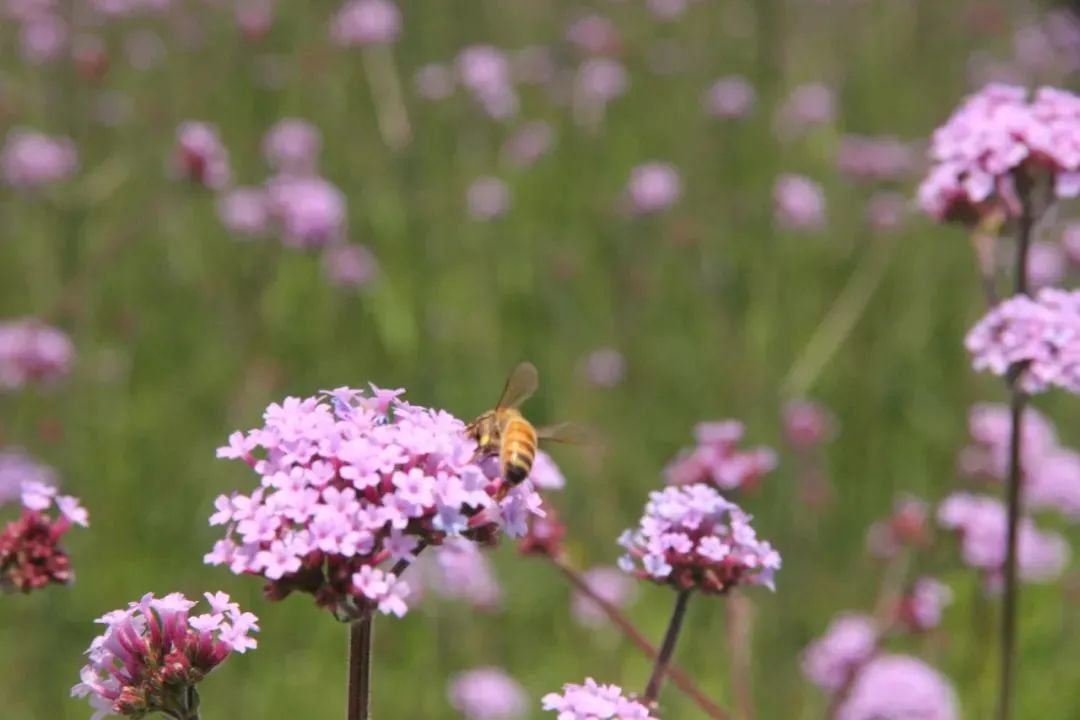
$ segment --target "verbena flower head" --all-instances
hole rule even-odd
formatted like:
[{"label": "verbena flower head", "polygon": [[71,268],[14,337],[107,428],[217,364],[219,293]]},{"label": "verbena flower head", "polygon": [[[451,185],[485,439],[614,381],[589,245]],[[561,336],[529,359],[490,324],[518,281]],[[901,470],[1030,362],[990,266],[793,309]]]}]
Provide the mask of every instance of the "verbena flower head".
[{"label": "verbena flower head", "polygon": [[217,210],[219,218],[227,230],[241,238],[257,238],[267,235],[270,229],[270,222],[267,193],[262,189],[251,187],[239,187],[220,193],[217,202]]},{"label": "verbena flower head", "polygon": [[781,563],[780,556],[768,542],[758,539],[750,523],[750,517],[708,485],[698,484],[671,487],[651,493],[638,529],[625,531],[618,542],[626,551],[619,562],[620,568],[640,578],[686,590],[694,589],[713,594],[722,594],[739,584],[773,586],[773,576]]},{"label": "verbena flower head", "polygon": [[509,190],[504,182],[496,177],[485,176],[477,179],[468,188],[466,194],[466,200],[469,213],[474,220],[487,221],[503,216],[508,210],[510,203],[510,195]]},{"label": "verbena flower head", "polygon": [[[638,586],[616,567],[595,567],[583,573],[582,578],[588,586],[595,594],[617,607],[621,608],[635,602],[638,592]],[[576,590],[572,596],[571,609],[572,617],[581,625],[594,628],[606,625],[610,620],[602,609],[588,596]]]},{"label": "verbena flower head", "polygon": [[621,49],[621,37],[614,23],[608,17],[595,13],[591,13],[580,17],[572,21],[567,27],[565,34],[566,40],[579,51],[586,55],[600,55],[615,54]]},{"label": "verbena flower head", "polygon": [[19,34],[21,56],[28,62],[38,65],[58,60],[67,46],[69,35],[67,23],[59,16],[48,12],[27,19],[21,26]]},{"label": "verbena flower head", "polygon": [[284,245],[290,247],[305,248],[322,247],[342,241],[345,235],[347,216],[345,196],[339,189],[327,180],[317,177],[276,176],[266,184],[268,214]]},{"label": "verbena flower head", "polygon": [[307,121],[297,118],[285,118],[274,125],[264,136],[262,144],[262,153],[267,163],[275,172],[283,174],[306,175],[316,172],[321,146],[321,136],[317,128]]},{"label": "verbena flower head", "polygon": [[49,383],[64,377],[70,372],[74,354],[73,344],[64,332],[34,319],[27,318],[0,322],[0,392],[7,390],[16,390],[31,382]]},{"label": "verbena flower head", "polygon": [[595,57],[583,61],[579,67],[575,81],[575,92],[585,103],[596,106],[604,106],[625,93],[629,84],[628,74],[624,66],[617,60],[607,57]]},{"label": "verbena flower head", "polygon": [[787,173],[778,178],[774,186],[773,198],[776,221],[779,226],[788,230],[809,231],[821,229],[826,224],[826,203],[824,193],[819,184],[806,177]]},{"label": "verbena flower head", "polygon": [[517,129],[504,145],[502,153],[509,163],[517,167],[529,167],[550,151],[554,141],[555,133],[550,124],[541,120],[528,122]]},{"label": "verbena flower head", "polygon": [[473,45],[462,50],[457,57],[456,66],[460,82],[473,96],[487,114],[495,119],[504,120],[515,115],[518,109],[519,101],[513,82],[510,63],[505,53],[497,48],[486,45]]},{"label": "verbena flower head", "polygon": [[664,162],[650,162],[639,165],[632,170],[628,181],[627,196],[634,212],[645,214],[655,213],[669,208],[677,202],[682,192],[682,184],[680,176],[674,165]]},{"label": "verbena flower head", "polygon": [[956,720],[959,715],[955,692],[947,680],[933,668],[917,658],[899,655],[885,655],[873,659],[858,673],[845,699],[838,708],[835,716],[837,720]]},{"label": "verbena flower head", "polygon": [[817,82],[803,84],[794,88],[779,110],[776,119],[776,130],[781,137],[788,139],[795,137],[810,128],[831,123],[835,115],[835,95],[833,89],[824,83]]},{"label": "verbena flower head", "polygon": [[901,599],[897,614],[900,621],[912,632],[924,632],[937,628],[940,624],[944,608],[952,602],[953,594],[948,586],[934,578],[922,577],[917,580],[909,592]]},{"label": "verbena flower head", "polygon": [[831,439],[835,431],[835,419],[830,411],[821,403],[808,400],[794,400],[785,404],[783,410],[784,431],[789,443],[796,448],[804,450],[812,448]]},{"label": "verbena flower head", "polygon": [[401,13],[397,5],[390,0],[348,0],[334,17],[331,28],[331,37],[337,44],[345,46],[387,44],[395,42],[400,35],[402,22]]},{"label": "verbena flower head", "polygon": [[467,720],[516,720],[528,716],[528,697],[523,687],[511,676],[502,669],[495,667],[479,667],[456,675],[451,678],[448,687],[448,697],[451,705]]},{"label": "verbena flower head", "polygon": [[879,558],[892,558],[903,547],[924,547],[929,545],[931,538],[928,520],[929,510],[926,501],[910,495],[903,495],[895,500],[892,514],[885,519],[874,523],[870,526],[867,537],[867,547],[872,555]]},{"label": "verbena flower head", "polygon": [[228,151],[220,139],[216,128],[208,123],[193,121],[188,121],[180,124],[177,130],[174,162],[176,170],[181,177],[193,183],[217,190],[223,189],[230,183],[231,171]]},{"label": "verbena flower head", "polygon": [[207,563],[228,566],[233,572],[260,575],[267,580],[267,594],[276,600],[294,591],[306,592],[341,618],[351,618],[375,604],[381,612],[403,615],[408,587],[382,565],[412,562],[421,543],[436,545],[453,536],[484,542],[493,541],[500,529],[515,537],[525,533],[528,516],[539,512],[540,499],[528,481],[510,489],[502,500],[495,501],[503,480],[489,478],[475,461],[476,443],[466,436],[464,422],[446,412],[413,405],[401,399],[402,391],[373,388],[369,391],[340,388],[318,397],[289,398],[266,409],[263,426],[245,433],[234,433],[218,457],[244,460],[260,477],[260,486],[250,494],[220,495],[210,524],[226,526],[226,535],[205,558]]},{"label": "verbena flower head", "polygon": [[563,557],[564,551],[564,543],[567,532],[565,525],[561,521],[556,510],[547,502],[542,505],[544,516],[533,516],[530,520],[527,533],[519,540],[518,549],[522,555],[559,559]]},{"label": "verbena flower head", "polygon": [[972,356],[973,367],[978,371],[987,371],[1004,377],[1014,366],[1020,370],[1019,385],[1027,393],[1039,393],[1055,386],[1073,393],[1080,393],[1080,291],[1068,291],[1045,287],[1033,297],[1019,295],[1001,302],[977,323],[968,334],[965,343]]},{"label": "verbena flower head", "polygon": [[32,487],[55,487],[57,483],[57,477],[55,471],[50,467],[37,461],[17,447],[0,450],[0,506],[20,498],[22,494],[24,485],[28,484]]},{"label": "verbena flower head", "polygon": [[36,188],[66,179],[73,175],[78,166],[78,156],[73,142],[69,138],[53,137],[28,129],[13,129],[8,133],[0,154],[0,174],[7,185],[23,189]]},{"label": "verbena flower head", "polygon": [[562,693],[549,693],[542,698],[543,709],[557,711],[557,720],[658,720],[646,706],[631,697],[626,696],[620,686],[599,684],[589,677],[583,685],[564,684]]},{"label": "verbena flower head", "polygon": [[498,610],[502,605],[503,593],[493,567],[485,553],[474,543],[463,538],[448,538],[439,546],[425,554],[405,576],[412,595],[429,589],[436,595],[444,599],[464,602],[479,610],[488,611]]},{"label": "verbena flower head", "polygon": [[[1007,534],[1007,514],[1004,505],[996,498],[960,492],[950,495],[939,506],[937,515],[940,526],[959,533],[963,561],[968,565],[981,571],[989,589],[995,591],[1000,588],[1006,556]],[[1018,571],[1020,579],[1029,582],[1048,582],[1060,576],[1068,562],[1070,554],[1069,546],[1063,537],[1058,534],[1037,529],[1031,518],[1020,518],[1018,545]]]},{"label": "verbena flower head", "polygon": [[1021,210],[1015,183],[1017,173],[1049,173],[1053,179],[1055,196],[1062,198],[1076,197],[1080,192],[1080,97],[1065,91],[1047,87],[1040,88],[1031,101],[1025,88],[1000,84],[991,84],[967,98],[942,127],[934,131],[929,156],[934,163],[918,191],[920,206],[938,221],[974,222],[990,211],[1016,216]]},{"label": "verbena flower head", "polygon": [[323,251],[322,264],[324,275],[331,284],[340,287],[362,288],[370,284],[379,275],[379,263],[369,248],[363,245],[347,243],[330,245]]},{"label": "verbena flower head", "polygon": [[665,476],[669,485],[687,485],[704,482],[714,485],[721,490],[742,489],[754,489],[765,475],[775,469],[777,462],[775,451],[763,446],[747,449],[740,448],[739,444],[744,437],[744,425],[734,419],[699,423],[694,430],[697,442],[694,448],[681,450],[674,460],[665,468]]},{"label": "verbena flower head", "polygon": [[622,383],[626,373],[626,360],[622,353],[613,348],[599,348],[585,357],[582,363],[582,370],[586,380],[592,385],[604,388],[612,388]]},{"label": "verbena flower head", "polygon": [[112,715],[140,718],[158,712],[174,717],[190,718],[189,692],[233,652],[242,653],[257,646],[250,634],[258,630],[258,619],[254,614],[242,611],[224,592],[204,593],[211,612],[193,616],[189,613],[197,603],[176,592],[159,599],[150,592],[127,608],[110,612],[95,621],[106,626],[105,632],[93,640],[87,652],[89,660],[80,673],[81,681],[71,689],[72,696],[86,697],[95,711],[94,719]]},{"label": "verbena flower head", "polygon": [[721,78],[714,82],[706,93],[703,102],[706,112],[715,117],[727,119],[735,119],[744,117],[752,111],[756,100],[756,93],[753,87],[742,77],[733,75]]},{"label": "verbena flower head", "polygon": [[827,628],[823,636],[815,640],[802,652],[801,663],[803,673],[812,683],[825,690],[836,691],[845,686],[858,671],[877,651],[880,633],[873,619],[865,615],[843,614],[834,619]]}]

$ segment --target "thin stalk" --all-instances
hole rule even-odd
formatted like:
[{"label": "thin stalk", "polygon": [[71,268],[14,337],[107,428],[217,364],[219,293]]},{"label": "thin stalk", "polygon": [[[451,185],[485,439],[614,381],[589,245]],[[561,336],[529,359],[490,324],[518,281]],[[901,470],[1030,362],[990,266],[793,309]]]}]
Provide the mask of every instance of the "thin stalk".
[{"label": "thin stalk", "polygon": [[384,142],[389,149],[396,152],[402,150],[411,142],[412,132],[407,110],[404,103],[401,82],[392,50],[387,45],[376,45],[362,48],[362,63],[374,98],[377,125]]},{"label": "thin stalk", "polygon": [[368,720],[370,703],[371,651],[373,623],[373,615],[369,610],[359,619],[350,624],[350,644],[348,678],[348,709],[347,720]]},{"label": "thin stalk", "polygon": [[[612,623],[623,632],[645,656],[654,661],[659,657],[656,648],[647,640],[618,607],[597,593],[593,589],[576,570],[559,559],[549,558],[577,590],[587,597],[602,610]],[[703,711],[714,720],[731,720],[727,712],[706,696],[687,673],[675,663],[669,663],[666,667],[666,673],[676,687],[690,698]]]},{"label": "thin stalk", "polygon": [[726,602],[726,623],[731,665],[731,678],[736,710],[736,719],[741,720],[754,720],[753,697],[751,683],[751,642],[753,619],[753,608],[742,595],[732,594]]},{"label": "thin stalk", "polygon": [[678,595],[675,606],[659,653],[656,659],[652,673],[647,685],[643,698],[647,705],[655,703],[658,697],[665,674],[674,652],[692,590],[681,590]]}]

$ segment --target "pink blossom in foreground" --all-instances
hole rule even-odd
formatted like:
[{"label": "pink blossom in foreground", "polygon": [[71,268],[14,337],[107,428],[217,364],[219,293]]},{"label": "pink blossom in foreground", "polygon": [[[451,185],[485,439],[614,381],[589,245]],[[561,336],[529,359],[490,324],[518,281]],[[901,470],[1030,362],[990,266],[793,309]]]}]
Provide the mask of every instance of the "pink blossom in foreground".
[{"label": "pink blossom in foreground", "polygon": [[289,247],[303,248],[322,247],[340,242],[344,239],[347,217],[345,196],[338,188],[327,180],[317,177],[277,176],[268,182],[266,188],[268,213],[272,223],[279,233],[283,244]]},{"label": "pink blossom in foreground", "polygon": [[[637,585],[616,567],[595,567],[583,573],[582,578],[591,590],[597,595],[618,608],[624,608],[636,600],[638,592]],[[608,616],[590,597],[579,591],[574,591],[571,604],[571,615],[579,625],[595,628],[605,626],[609,621]]]},{"label": "pink blossom in foreground", "polygon": [[773,195],[774,211],[777,224],[781,227],[789,230],[810,231],[822,229],[826,222],[826,204],[824,192],[816,182],[800,175],[787,174],[779,177],[774,186]]},{"label": "pink blossom in foreground", "polygon": [[607,388],[617,387],[624,380],[626,372],[626,359],[619,351],[612,348],[600,348],[587,355],[583,360],[582,370],[586,379],[589,383],[598,387]]},{"label": "pink blossom in foreground", "polygon": [[736,585],[763,585],[773,590],[773,577],[781,562],[780,556],[767,541],[759,540],[750,524],[750,517],[707,484],[668,487],[651,493],[638,528],[624,532],[617,543],[626,551],[619,561],[620,568],[640,578],[686,590],[693,589],[712,594],[723,594]]},{"label": "pink blossom in foreground", "polygon": [[64,332],[34,319],[19,319],[0,322],[0,391],[18,389],[29,383],[50,383],[67,376],[70,372],[74,356],[73,344]]},{"label": "pink blossom in foreground", "polygon": [[1029,288],[1035,290],[1056,285],[1064,279],[1066,272],[1066,261],[1065,252],[1059,244],[1048,241],[1039,241],[1029,244],[1027,275]]},{"label": "pink blossom in foreground", "polygon": [[801,663],[803,674],[813,683],[824,690],[837,691],[849,683],[858,671],[877,651],[880,633],[873,619],[868,616],[855,614],[843,614],[834,619],[821,637],[809,644],[802,654]]},{"label": "pink blossom in foreground", "polygon": [[637,166],[631,171],[626,192],[632,209],[637,213],[648,214],[659,212],[668,209],[678,201],[682,192],[682,184],[680,176],[675,166],[666,162],[649,162]]},{"label": "pink blossom in foreground", "polygon": [[367,286],[379,275],[379,263],[369,248],[363,245],[343,243],[329,246],[324,250],[322,260],[323,273],[330,283],[339,287],[361,288]]},{"label": "pink blossom in foreground", "polygon": [[97,719],[112,714],[141,718],[154,712],[181,718],[195,717],[196,708],[189,704],[198,683],[234,652],[243,653],[257,646],[250,634],[259,630],[258,619],[253,613],[243,611],[224,592],[204,593],[211,612],[193,616],[189,613],[196,604],[178,592],[159,599],[148,593],[125,609],[111,611],[95,621],[106,626],[105,631],[91,642],[87,653],[89,660],[80,673],[81,681],[71,689],[72,696],[88,698]]},{"label": "pink blossom in foreground", "polygon": [[917,658],[899,655],[882,655],[868,662],[857,675],[848,693],[836,712],[835,720],[957,720],[959,713],[955,692],[946,678],[933,668]]},{"label": "pink blossom in foreground", "polygon": [[333,19],[331,26],[331,36],[334,42],[341,46],[391,44],[397,40],[401,31],[401,13],[397,5],[389,0],[347,0]]},{"label": "pink blossom in foreground", "polygon": [[544,490],[562,490],[566,484],[565,477],[558,466],[547,452],[538,449],[528,478],[537,489]]},{"label": "pink blossom in foreground", "polygon": [[705,482],[724,490],[755,488],[764,476],[776,468],[777,461],[775,451],[763,446],[747,449],[737,447],[744,437],[744,425],[734,419],[699,423],[694,430],[697,444],[694,448],[681,450],[674,460],[670,462],[663,472],[669,485],[686,485]]},{"label": "pink blossom in foreground", "polygon": [[919,189],[919,201],[925,212],[940,221],[974,222],[988,212],[1002,212],[1016,217],[1021,211],[1015,183],[1017,173],[1047,172],[1053,177],[1055,195],[1060,198],[1076,197],[1080,192],[1080,97],[1065,91],[1046,87],[1040,88],[1030,101],[1026,88],[993,83],[967,98],[942,127],[934,132],[929,155],[934,164]]},{"label": "pink blossom in foreground", "polygon": [[952,602],[953,595],[949,587],[934,578],[922,577],[917,580],[910,591],[901,599],[898,611],[898,619],[912,632],[923,632],[938,628],[944,608]]},{"label": "pink blossom in foreground", "polygon": [[[958,532],[961,544],[961,553],[964,563],[983,572],[989,589],[996,590],[1000,587],[1006,555],[1007,533],[1007,513],[1004,505],[996,498],[960,492],[950,495],[938,507],[937,518],[941,527]],[[1026,582],[1049,582],[1059,577],[1069,561],[1070,549],[1064,538],[1057,533],[1038,530],[1030,518],[1020,519],[1018,545],[1018,572],[1020,579]]]},{"label": "pink blossom in foreground", "polygon": [[817,446],[832,439],[835,433],[835,419],[831,412],[821,403],[809,400],[792,400],[783,406],[783,419],[785,435],[788,441],[793,447],[804,450]]},{"label": "pink blossom in foreground", "polygon": [[502,669],[495,667],[481,667],[457,674],[450,679],[447,692],[450,703],[466,720],[517,720],[528,715],[528,697],[523,687],[511,676]]},{"label": "pink blossom in foreground", "polygon": [[487,176],[476,179],[468,188],[466,194],[466,201],[469,213],[473,219],[480,221],[489,221],[502,216],[507,212],[510,202],[509,190],[503,181],[495,177]]},{"label": "pink blossom in foreground", "polygon": [[731,75],[719,79],[712,84],[705,94],[703,104],[707,113],[715,117],[727,119],[738,119],[746,116],[752,111],[756,101],[756,93],[753,87],[741,76]]},{"label": "pink blossom in foreground", "polygon": [[318,158],[321,148],[321,136],[319,130],[307,121],[297,118],[286,118],[276,123],[265,135],[262,142],[262,153],[268,165],[276,172],[281,174],[304,175],[314,174],[318,165]]},{"label": "pink blossom in foreground", "polygon": [[559,720],[658,720],[646,706],[629,696],[625,695],[621,687],[614,685],[601,685],[591,678],[587,678],[584,685],[564,684],[562,693],[549,693],[542,698],[543,709],[557,711]]},{"label": "pink blossom in foreground", "polygon": [[498,501],[503,480],[487,477],[475,461],[476,443],[465,435],[465,423],[445,412],[412,405],[399,398],[403,391],[373,388],[369,391],[340,388],[316,398],[289,398],[266,409],[263,427],[230,436],[229,444],[218,451],[219,457],[244,460],[260,478],[260,486],[249,494],[234,493],[218,497],[210,524],[225,526],[225,536],[204,559],[208,564],[225,565],[233,572],[263,576],[270,599],[279,599],[296,590],[314,595],[316,602],[346,620],[374,605],[382,612],[402,616],[409,587],[383,565],[408,566],[424,543],[438,545],[450,536],[485,542],[494,541],[500,529],[513,537],[526,533],[528,515],[539,513],[540,499],[528,481],[511,489]]},{"label": "pink blossom in foreground", "polygon": [[223,225],[229,232],[241,238],[257,238],[267,235],[270,229],[270,222],[267,193],[261,188],[249,187],[238,187],[222,192],[217,199],[217,214]]},{"label": "pink blossom in foreground", "polygon": [[929,510],[926,502],[914,496],[904,495],[895,500],[892,514],[884,520],[873,523],[869,529],[867,537],[868,550],[873,556],[884,559],[892,558],[904,547],[924,547],[930,544],[930,530],[928,522]]},{"label": "pink blossom in foreground", "polygon": [[850,135],[843,139],[837,154],[837,165],[841,172],[856,180],[871,181],[887,181],[902,180],[916,167],[916,157],[912,146],[894,137],[877,137]]},{"label": "pink blossom in foreground", "polygon": [[8,132],[3,147],[0,151],[0,174],[7,185],[23,189],[36,188],[64,180],[72,176],[78,167],[78,156],[73,142],[67,138],[49,136],[32,130],[16,128]]},{"label": "pink blossom in foreground", "polygon": [[181,177],[193,183],[217,190],[223,189],[230,183],[231,171],[228,151],[220,139],[216,128],[208,123],[193,121],[188,121],[181,124],[177,129],[174,161],[176,170]]},{"label": "pink blossom in foreground", "polygon": [[987,313],[968,333],[965,344],[971,354],[974,370],[1005,376],[1013,366],[1020,367],[1019,385],[1027,393],[1039,393],[1055,386],[1073,393],[1080,393],[1080,290],[1071,292],[1053,288],[1043,288],[1033,297],[1019,295],[1001,302]]}]

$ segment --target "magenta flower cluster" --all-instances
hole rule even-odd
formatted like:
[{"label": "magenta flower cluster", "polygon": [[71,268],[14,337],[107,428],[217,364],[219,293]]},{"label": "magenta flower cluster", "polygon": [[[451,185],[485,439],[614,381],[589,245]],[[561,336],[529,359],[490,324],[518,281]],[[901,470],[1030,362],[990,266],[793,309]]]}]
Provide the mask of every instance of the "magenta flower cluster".
[{"label": "magenta flower cluster", "polygon": [[211,612],[193,616],[189,613],[197,603],[176,592],[158,599],[150,592],[127,608],[110,612],[96,621],[106,626],[104,633],[94,639],[87,651],[89,660],[80,673],[81,682],[72,687],[72,696],[86,697],[95,711],[94,720],[112,714],[139,718],[157,712],[180,718],[196,717],[192,703],[192,691],[199,682],[233,652],[242,653],[257,646],[250,634],[258,630],[258,620],[254,614],[244,611],[223,592],[204,593]]},{"label": "magenta flower cluster", "polygon": [[774,572],[781,566],[781,558],[768,542],[759,539],[750,524],[750,517],[708,485],[699,483],[685,486],[675,486],[651,493],[638,529],[625,531],[618,542],[626,551],[619,561],[620,568],[640,578],[686,590],[694,589],[713,594],[723,594],[738,584],[763,585],[772,589]]},{"label": "magenta flower cluster", "polygon": [[543,709],[557,711],[557,720],[658,720],[652,714],[649,708],[631,697],[626,696],[620,686],[599,684],[591,678],[587,678],[584,685],[564,684],[562,693],[549,693],[542,698]]},{"label": "magenta flower cluster", "polygon": [[19,319],[0,323],[0,391],[18,389],[31,382],[51,382],[66,376],[70,371],[74,355],[73,345],[65,332],[33,319]]},{"label": "magenta flower cluster", "polygon": [[765,475],[775,469],[777,462],[776,452],[764,446],[742,450],[739,445],[745,435],[745,428],[741,422],[734,420],[723,420],[700,423],[693,428],[697,444],[694,448],[682,450],[664,470],[668,485],[685,485],[704,482],[723,490],[754,489]]},{"label": "magenta flower cluster", "polygon": [[1001,377],[1013,372],[1019,372],[1019,385],[1027,393],[1040,393],[1052,387],[1059,387],[1073,393],[1080,393],[1080,292],[1045,287],[1033,297],[1019,295],[1002,302],[989,311],[968,333],[965,343],[976,371],[988,371]]},{"label": "magenta flower cluster", "polygon": [[261,486],[250,494],[234,493],[218,497],[210,524],[226,526],[226,535],[205,558],[208,563],[228,566],[233,572],[261,575],[266,579],[268,596],[278,599],[296,590],[312,594],[319,605],[332,609],[340,618],[353,618],[373,604],[382,612],[403,616],[408,588],[394,573],[379,566],[388,561],[406,567],[423,545],[440,543],[447,537],[460,536],[483,542],[493,541],[500,529],[515,537],[525,533],[528,515],[539,513],[540,498],[528,482],[510,489],[502,500],[495,500],[503,480],[489,478],[475,461],[476,443],[465,436],[465,423],[445,412],[412,405],[399,398],[403,391],[373,388],[368,392],[343,387],[315,398],[289,398],[266,409],[263,427],[244,433],[234,433],[218,456],[245,460],[260,477]]},{"label": "magenta flower cluster", "polygon": [[1015,216],[1021,211],[1016,191],[1016,174],[1047,172],[1053,177],[1055,195],[1060,198],[1072,198],[1080,194],[1080,97],[1066,91],[1047,87],[1040,88],[1030,101],[1026,88],[992,83],[966,99],[945,124],[934,132],[930,150],[933,165],[918,191],[920,205],[931,216],[941,221],[956,220],[972,222],[991,210]]},{"label": "magenta flower cluster", "polygon": [[955,693],[949,682],[935,669],[917,658],[903,655],[881,655],[872,659],[859,671],[835,713],[835,720],[957,720],[959,713]]}]

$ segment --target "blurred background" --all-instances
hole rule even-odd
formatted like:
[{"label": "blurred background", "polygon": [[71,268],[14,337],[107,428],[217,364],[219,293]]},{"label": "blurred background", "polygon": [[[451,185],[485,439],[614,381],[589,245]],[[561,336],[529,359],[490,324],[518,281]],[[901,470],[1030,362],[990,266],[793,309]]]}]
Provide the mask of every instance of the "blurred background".
[{"label": "blurred background", "polygon": [[[966,443],[968,406],[1005,398],[1000,383],[972,372],[961,340],[983,308],[969,245],[961,229],[935,226],[913,202],[929,134],[969,91],[991,80],[1074,86],[1080,66],[1080,25],[1059,6],[984,0],[470,0],[356,9],[329,1],[3,0],[0,24],[0,323],[33,317],[60,329],[72,342],[53,379],[0,386],[0,446],[19,447],[50,466],[90,511],[91,527],[66,539],[78,579],[72,587],[0,598],[0,715],[11,720],[88,717],[86,702],[68,698],[99,615],[147,592],[225,590],[262,617],[258,651],[227,663],[201,686],[206,719],[341,716],[347,631],[301,596],[272,605],[261,599],[259,582],[201,562],[220,532],[207,524],[215,495],[254,484],[244,466],[214,459],[230,432],[257,426],[267,403],[345,384],[408,388],[408,399],[470,418],[493,404],[512,365],[528,358],[541,370],[541,390],[525,409],[537,424],[573,419],[598,429],[600,445],[551,449],[568,482],[550,497],[570,529],[570,559],[581,568],[614,565],[617,534],[636,523],[648,493],[700,421],[735,417],[746,424],[746,444],[776,448],[778,467],[737,497],[784,557],[775,593],[751,588],[750,688],[758,718],[822,718],[826,700],[799,673],[799,652],[840,610],[872,610],[886,569],[866,549],[867,530],[905,492],[934,501],[958,486],[957,452]],[[478,666],[500,666],[522,684],[534,718],[542,695],[588,675],[641,690],[649,665],[614,629],[573,620],[570,589],[555,569],[504,544],[490,554],[498,596],[480,604],[430,593],[407,618],[376,623],[375,716],[460,718],[446,697],[449,677]],[[956,595],[939,631],[891,645],[924,657],[955,683],[966,718],[989,717],[994,686],[994,602],[943,536],[919,565],[948,582]],[[1067,573],[1060,581],[1024,588],[1018,718],[1080,715],[1077,662],[1079,578]],[[724,599],[695,601],[677,658],[725,707],[733,704]],[[832,438],[807,454],[785,437],[784,406],[800,398],[819,401],[833,417]],[[657,642],[670,613],[670,590],[644,585],[626,612]],[[1040,250],[1053,283],[1070,271],[1064,211]],[[1068,398],[1039,400],[1067,443],[1080,413]],[[670,687],[662,697],[667,719],[702,715]]]}]

